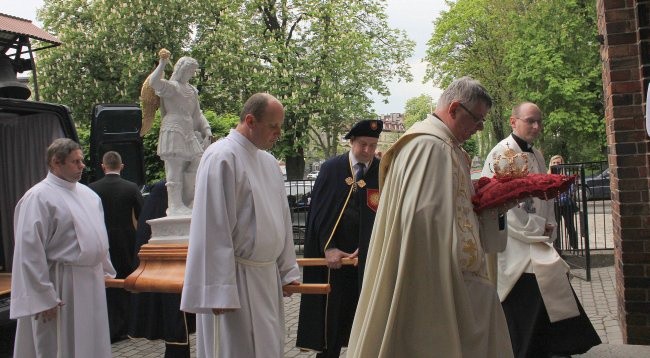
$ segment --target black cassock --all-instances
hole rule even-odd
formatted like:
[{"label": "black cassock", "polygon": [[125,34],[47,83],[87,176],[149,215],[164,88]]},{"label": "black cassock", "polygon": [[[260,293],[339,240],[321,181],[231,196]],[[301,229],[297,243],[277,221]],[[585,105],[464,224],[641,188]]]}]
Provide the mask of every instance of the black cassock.
[{"label": "black cassock", "polygon": [[347,344],[358,300],[372,228],[379,199],[378,181],[379,159],[374,159],[360,182],[352,184],[354,176],[348,152],[327,161],[322,165],[312,191],[311,206],[307,221],[304,256],[308,258],[324,258],[326,249],[335,248],[352,254],[358,247],[359,251],[359,267],[345,266],[337,270],[324,267],[303,267],[303,283],[329,283],[332,291],[327,295],[302,295],[301,300],[296,347],[318,351],[337,349]]},{"label": "black cassock", "polygon": [[[165,357],[189,357],[189,334],[195,332],[195,316],[180,311],[180,305],[181,295],[170,293],[140,293],[131,295],[131,315],[128,333],[131,338],[145,338],[151,340],[163,339],[166,344]],[[136,237],[135,258],[136,266],[140,264],[137,255],[141,246],[147,243],[151,237],[151,227],[145,221],[166,216],[165,212],[167,208],[167,193],[164,180],[154,184],[146,200],[138,222],[138,227]]]},{"label": "black cassock", "polygon": [[[136,231],[133,222],[133,214],[137,220],[140,215],[143,203],[142,195],[136,184],[122,178],[117,174],[107,174],[101,179],[88,185],[101,197],[109,243],[109,252],[112,263],[117,273],[116,278],[123,279],[133,272],[137,266],[133,262]],[[106,288],[106,294],[111,342],[126,338],[128,326],[130,292],[120,288]]]}]

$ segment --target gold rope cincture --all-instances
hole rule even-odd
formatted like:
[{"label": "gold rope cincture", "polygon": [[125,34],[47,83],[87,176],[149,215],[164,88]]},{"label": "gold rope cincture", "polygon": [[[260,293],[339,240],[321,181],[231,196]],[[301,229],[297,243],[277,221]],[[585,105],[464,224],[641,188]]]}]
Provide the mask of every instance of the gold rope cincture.
[{"label": "gold rope cincture", "polygon": [[[348,179],[351,179],[349,178],[350,177],[346,178],[346,184],[351,185],[350,189],[346,198],[344,205],[341,210],[336,221],[334,226],[326,243],[324,247],[324,251],[326,250],[337,228],[343,213],[349,201],[350,196],[354,189],[354,183],[352,178],[352,183],[350,183]],[[351,173],[352,171],[352,166],[350,161],[349,160],[350,168]]]},{"label": "gold rope cincture", "polygon": [[[337,228],[343,213],[349,201],[351,195],[354,190],[355,186],[354,180],[349,177],[346,180],[346,184],[350,185],[350,189],[345,200],[344,205],[341,210],[336,221],[334,226],[326,243],[324,247],[324,251],[326,250],[330,243]],[[329,298],[329,293],[326,297],[326,307],[325,318],[328,314]],[[330,270],[328,267],[327,276],[327,283],[330,283]],[[325,319],[325,328],[324,332],[327,332],[327,319]],[[352,173],[352,165],[349,159],[350,171]],[[327,348],[327,336],[325,333],[325,343]],[[352,179],[351,183],[349,179]]]},{"label": "gold rope cincture", "polygon": [[[190,344],[188,340],[189,340],[188,326],[187,325],[186,313],[181,311],[181,312],[183,316],[186,338],[185,342],[173,342],[165,340],[162,340],[165,342],[166,346],[167,344],[172,345],[188,345]],[[132,339],[134,337],[129,336],[128,337]]]}]

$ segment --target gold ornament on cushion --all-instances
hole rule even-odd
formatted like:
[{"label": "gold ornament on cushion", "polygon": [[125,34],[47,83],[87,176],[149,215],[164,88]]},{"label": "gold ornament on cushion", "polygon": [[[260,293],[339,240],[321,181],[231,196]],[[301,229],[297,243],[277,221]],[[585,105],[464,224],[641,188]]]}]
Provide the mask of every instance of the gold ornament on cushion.
[{"label": "gold ornament on cushion", "polygon": [[528,158],[526,154],[522,153],[516,153],[513,149],[508,147],[502,154],[498,155],[496,153],[492,156],[494,160],[493,165],[493,170],[497,179],[518,178],[524,177],[529,174],[528,167]]}]

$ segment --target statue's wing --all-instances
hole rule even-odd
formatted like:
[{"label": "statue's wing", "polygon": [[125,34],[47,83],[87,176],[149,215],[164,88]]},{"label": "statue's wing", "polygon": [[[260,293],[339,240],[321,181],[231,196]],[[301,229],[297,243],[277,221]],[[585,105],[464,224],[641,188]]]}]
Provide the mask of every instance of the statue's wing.
[{"label": "statue's wing", "polygon": [[142,125],[140,133],[140,137],[146,135],[150,130],[153,125],[154,118],[156,112],[160,106],[160,98],[156,94],[154,90],[150,85],[149,81],[149,77],[147,77],[143,84],[141,89],[141,93],[140,97],[142,106]]}]

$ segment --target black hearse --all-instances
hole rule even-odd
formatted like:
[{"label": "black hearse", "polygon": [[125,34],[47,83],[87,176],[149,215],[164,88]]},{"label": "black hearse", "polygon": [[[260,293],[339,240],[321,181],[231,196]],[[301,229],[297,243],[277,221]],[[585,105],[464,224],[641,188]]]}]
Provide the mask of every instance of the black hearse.
[{"label": "black hearse", "polygon": [[[47,172],[45,156],[47,146],[56,138],[66,137],[78,141],[77,132],[68,110],[64,105],[39,102],[33,52],[62,44],[58,39],[32,24],[31,21],[0,13],[0,356],[11,355],[16,322],[9,319],[10,277],[14,244],[13,237],[13,216],[16,203],[29,188],[44,178]],[[25,82],[18,79],[16,74],[32,70],[32,86],[34,93]],[[35,44],[41,47],[33,48],[30,39],[34,39]]]}]

